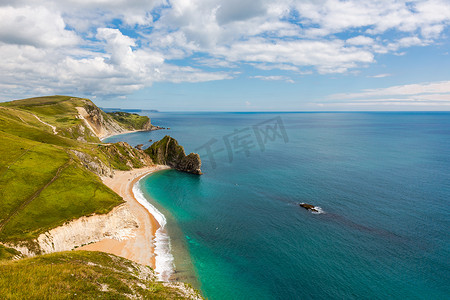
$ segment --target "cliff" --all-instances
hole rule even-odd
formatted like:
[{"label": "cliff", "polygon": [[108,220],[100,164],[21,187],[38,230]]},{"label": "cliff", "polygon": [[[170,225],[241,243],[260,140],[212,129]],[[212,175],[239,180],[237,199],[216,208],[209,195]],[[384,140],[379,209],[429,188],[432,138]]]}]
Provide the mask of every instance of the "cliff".
[{"label": "cliff", "polygon": [[26,256],[34,256],[40,254],[44,254],[72,250],[81,246],[107,238],[120,240],[129,238],[135,235],[135,231],[139,226],[137,221],[126,205],[120,205],[107,214],[96,214],[86,217],[82,217],[69,222],[61,226],[52,229],[39,235],[36,240],[37,245],[30,248],[28,243],[24,243],[10,244],[6,243],[5,246],[16,250]]},{"label": "cliff", "polygon": [[84,120],[88,128],[101,140],[109,136],[124,133],[131,131],[148,131],[160,129],[160,127],[152,125],[150,119],[146,116],[141,116],[135,113],[119,112],[106,113],[96,106],[89,100],[85,100],[85,105],[82,107],[76,107],[79,114],[78,117]]},{"label": "cliff", "polygon": [[99,108],[94,105],[88,102],[82,107],[76,107],[79,114],[79,118],[83,120],[88,128],[100,139],[102,139],[108,136],[123,133],[127,131],[126,129],[112,119],[107,117]]},{"label": "cliff", "polygon": [[200,175],[201,173],[201,163],[200,156],[195,153],[191,153],[188,155],[186,155],[184,149],[176,140],[169,136],[166,136],[162,139],[154,143],[148,148],[143,151],[150,156],[154,163],[158,164],[167,165],[177,170],[190,173]]}]

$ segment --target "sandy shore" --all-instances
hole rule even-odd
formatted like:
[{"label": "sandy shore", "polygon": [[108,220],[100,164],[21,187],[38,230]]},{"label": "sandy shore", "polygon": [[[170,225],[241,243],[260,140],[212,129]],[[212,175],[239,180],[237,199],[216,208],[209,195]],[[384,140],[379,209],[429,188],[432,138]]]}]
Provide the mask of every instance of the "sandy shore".
[{"label": "sandy shore", "polygon": [[139,224],[135,237],[120,241],[113,239],[105,239],[95,243],[78,248],[79,250],[101,251],[117,255],[131,260],[141,264],[148,265],[155,268],[154,245],[153,239],[157,230],[159,225],[155,218],[135,199],[132,189],[135,183],[144,176],[153,172],[169,168],[166,166],[158,165],[139,169],[134,169],[130,171],[116,171],[113,178],[106,177],[102,179],[105,185],[106,185],[122,197],[126,202],[126,204],[131,212],[136,218]]}]

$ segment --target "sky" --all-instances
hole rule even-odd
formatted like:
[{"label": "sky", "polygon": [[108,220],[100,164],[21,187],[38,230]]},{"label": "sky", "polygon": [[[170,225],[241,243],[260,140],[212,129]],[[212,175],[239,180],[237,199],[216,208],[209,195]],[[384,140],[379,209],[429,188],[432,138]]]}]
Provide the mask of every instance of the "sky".
[{"label": "sky", "polygon": [[389,111],[450,111],[450,0],[409,1],[395,0],[276,0],[54,0],[0,0],[0,101],[56,94],[90,98],[101,107],[156,109],[163,111]]}]

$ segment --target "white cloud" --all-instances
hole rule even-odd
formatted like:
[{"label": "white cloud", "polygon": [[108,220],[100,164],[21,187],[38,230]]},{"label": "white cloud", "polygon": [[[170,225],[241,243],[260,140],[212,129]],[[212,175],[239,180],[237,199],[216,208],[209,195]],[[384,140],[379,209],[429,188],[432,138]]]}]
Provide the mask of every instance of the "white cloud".
[{"label": "white cloud", "polygon": [[357,63],[369,63],[373,61],[373,54],[363,49],[352,47],[346,47],[343,42],[338,40],[330,41],[280,41],[277,43],[268,43],[263,39],[257,38],[243,42],[238,42],[229,47],[220,47],[215,50],[216,56],[221,56],[230,61],[239,62],[239,61],[256,62],[279,64],[292,64],[298,66],[315,66],[320,73],[340,73],[344,72],[349,68],[355,67]]},{"label": "white cloud", "polygon": [[290,83],[295,83],[295,81],[290,78],[291,77],[277,75],[267,76],[258,75],[256,76],[249,77],[251,78],[263,80],[268,81],[284,81]]},{"label": "white cloud", "polygon": [[65,29],[65,23],[62,17],[57,13],[51,11],[44,7],[28,7],[14,8],[9,6],[7,7],[0,7],[0,41],[7,44],[30,45],[40,47],[58,47],[78,44],[80,40],[74,32]]},{"label": "white cloud", "polygon": [[227,61],[219,59],[213,58],[195,58],[194,61],[196,61],[198,64],[212,68],[237,68],[237,65]]},{"label": "white cloud", "polygon": [[381,73],[383,74],[379,74],[370,76],[367,77],[374,78],[383,78],[388,77],[393,75],[391,74],[385,73]]},{"label": "white cloud", "polygon": [[[444,30],[450,23],[450,2],[442,0],[387,1],[383,0],[281,0],[277,1],[261,0],[66,0],[2,0],[0,6],[0,82],[5,88],[4,93],[30,93],[38,91],[122,95],[150,85],[157,81],[190,82],[231,79],[234,73],[225,70],[248,64],[265,71],[280,70],[302,74],[317,72],[321,74],[346,73],[355,68],[367,66],[375,62],[375,54],[404,53],[409,47],[431,45],[440,39]],[[221,68],[222,72],[210,72],[205,68]]]},{"label": "white cloud", "polygon": [[431,94],[450,94],[450,81],[439,81],[441,82],[421,83],[417,84],[399,85],[386,88],[372,89],[367,89],[362,92],[358,93],[351,93],[335,94],[328,97],[334,99],[346,99],[363,98],[384,96],[401,95],[408,95]]},{"label": "white cloud", "polygon": [[364,107],[372,109],[403,109],[406,107],[419,107],[419,109],[429,109],[430,107],[434,109],[447,109],[450,104],[450,81],[435,82],[414,84],[400,85],[376,89],[369,89],[356,93],[347,93],[330,95],[327,102],[320,103],[320,106],[337,108],[341,107]]},{"label": "white cloud", "polygon": [[346,40],[347,43],[351,45],[371,45],[375,42],[374,39],[371,38],[366,36],[359,35],[359,36],[354,37]]},{"label": "white cloud", "polygon": [[[361,0],[357,1],[324,0],[320,1],[295,1],[294,6],[300,15],[313,24],[319,25],[319,30],[307,30],[312,34],[319,34],[324,35],[341,32],[348,29],[368,27],[367,33],[372,34],[382,33],[388,30],[393,29],[408,33],[412,33],[418,29],[425,32],[431,27],[444,23],[448,23],[450,18],[450,3],[447,1],[433,0],[421,1],[423,0],[409,1],[383,1]],[[435,35],[438,31],[438,28],[431,30]]]},{"label": "white cloud", "polygon": [[277,64],[259,63],[249,63],[249,64],[258,69],[265,70],[277,70],[292,71],[298,73],[308,73],[300,70],[298,67],[288,64]]}]

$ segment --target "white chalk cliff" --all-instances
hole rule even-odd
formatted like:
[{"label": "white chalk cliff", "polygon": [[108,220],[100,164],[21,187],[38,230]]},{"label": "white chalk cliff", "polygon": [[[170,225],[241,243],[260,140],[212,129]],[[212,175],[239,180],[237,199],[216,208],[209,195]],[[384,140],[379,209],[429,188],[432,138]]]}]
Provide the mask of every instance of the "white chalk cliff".
[{"label": "white chalk cliff", "polygon": [[[50,230],[40,235],[35,241],[39,246],[41,254],[71,250],[77,247],[102,240],[106,238],[120,240],[135,237],[135,232],[139,225],[137,220],[130,211],[126,204],[122,204],[107,214],[101,215],[94,215],[86,217],[82,217]],[[19,251],[24,255],[31,256],[38,254],[31,250],[27,246],[21,245],[16,245],[8,244],[7,246],[15,249]]]}]

